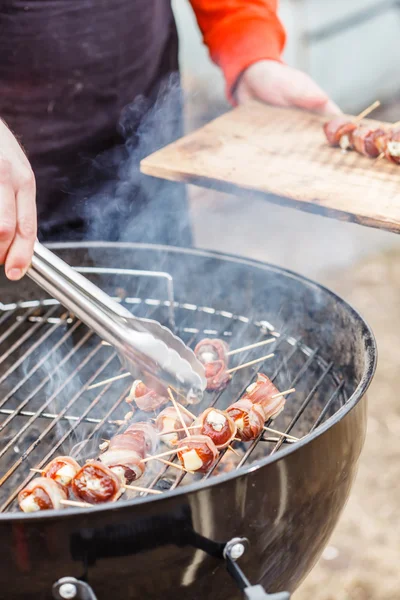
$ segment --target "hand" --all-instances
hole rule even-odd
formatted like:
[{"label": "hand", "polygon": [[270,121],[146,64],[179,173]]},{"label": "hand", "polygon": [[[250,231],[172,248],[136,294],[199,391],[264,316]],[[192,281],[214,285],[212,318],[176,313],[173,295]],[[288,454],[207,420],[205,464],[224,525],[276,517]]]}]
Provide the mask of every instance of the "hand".
[{"label": "hand", "polygon": [[239,103],[243,103],[250,99],[257,99],[273,105],[285,107],[297,107],[324,114],[340,114],[341,110],[327,95],[307,74],[281,63],[270,60],[263,60],[253,64],[245,70],[239,81],[235,95]]},{"label": "hand", "polygon": [[0,264],[4,264],[7,277],[11,280],[18,280],[25,274],[30,264],[37,232],[36,215],[36,189],[34,175],[28,160],[19,144],[14,136],[4,123],[0,119]]}]

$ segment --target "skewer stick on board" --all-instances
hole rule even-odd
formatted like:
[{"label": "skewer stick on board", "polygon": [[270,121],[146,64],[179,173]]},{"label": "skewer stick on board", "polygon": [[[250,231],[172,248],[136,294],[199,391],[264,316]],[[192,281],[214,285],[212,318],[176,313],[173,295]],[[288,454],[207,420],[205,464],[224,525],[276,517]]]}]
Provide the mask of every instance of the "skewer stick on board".
[{"label": "skewer stick on board", "polygon": [[177,413],[187,436],[188,438],[191,435],[187,426],[185,422],[179,407],[174,397],[170,388],[168,388],[168,393],[171,401]]},{"label": "skewer stick on board", "polygon": [[119,380],[132,376],[130,373],[123,373],[118,375],[91,385],[87,387],[87,390],[89,390],[97,388],[113,382]]},{"label": "skewer stick on board", "polygon": [[239,451],[238,453],[230,444],[227,449],[234,453],[236,456],[240,457]]},{"label": "skewer stick on board", "polygon": [[259,358],[240,365],[227,370],[228,375],[229,374],[244,368],[264,361],[273,357],[275,353],[270,354]]},{"label": "skewer stick on board", "polygon": [[378,100],[377,100],[369,106],[358,115],[355,117],[354,122],[357,123],[361,121],[368,115],[381,105],[380,104],[382,103]]},{"label": "skewer stick on board", "polygon": [[142,487],[129,485],[124,485],[124,488],[128,490],[139,492],[143,492],[151,494],[156,495],[162,494],[162,491],[156,490],[149,488]]},{"label": "skewer stick on board", "polygon": [[277,337],[272,337],[262,341],[256,343],[241,347],[230,351],[226,353],[226,356],[230,356],[234,355],[243,351],[251,350],[255,348],[261,347],[268,344],[273,343],[277,341]]},{"label": "skewer stick on board", "polygon": [[35,473],[40,473],[40,474],[44,472],[44,469],[40,469],[32,468],[29,470]]},{"label": "skewer stick on board", "polygon": [[[170,456],[177,453],[178,449],[175,449],[161,453],[157,455],[149,456],[141,460],[141,462],[147,462],[155,459],[162,458],[166,456]],[[189,448],[185,446],[185,447],[180,448],[180,450],[186,450]]]}]

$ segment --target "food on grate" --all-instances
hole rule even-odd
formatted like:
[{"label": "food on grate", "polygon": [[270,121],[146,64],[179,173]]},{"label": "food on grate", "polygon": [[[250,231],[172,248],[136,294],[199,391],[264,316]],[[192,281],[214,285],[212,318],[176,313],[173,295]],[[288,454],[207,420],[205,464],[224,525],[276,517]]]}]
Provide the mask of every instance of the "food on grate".
[{"label": "food on grate", "polygon": [[227,370],[227,366],[225,362],[221,360],[211,362],[205,365],[205,376],[207,380],[207,390],[216,391],[222,389],[227,385],[231,378],[230,374]]},{"label": "food on grate", "polygon": [[81,467],[74,459],[68,456],[60,456],[55,458],[46,466],[42,472],[42,476],[51,479],[64,486],[69,486],[72,480]]},{"label": "food on grate", "polygon": [[236,436],[243,442],[247,442],[255,439],[262,433],[265,419],[263,408],[258,404],[253,403],[250,399],[243,398],[230,406],[229,406],[226,411],[235,423],[237,430]]},{"label": "food on grate", "polygon": [[162,410],[157,417],[155,422],[155,426],[160,435],[160,440],[171,448],[175,447],[181,438],[185,437],[185,432],[182,426],[181,417],[188,428],[193,423],[193,419],[186,411],[182,410],[178,413],[175,407],[171,406]]},{"label": "food on grate", "polygon": [[204,365],[220,360],[224,361],[226,365],[228,362],[228,358],[227,354],[229,350],[228,345],[223,340],[217,339],[213,339],[205,338],[199,342],[196,346],[194,350],[195,355],[200,361]]},{"label": "food on grate", "polygon": [[207,390],[211,390],[215,391],[224,388],[230,380],[232,376],[227,372],[228,362],[228,353],[229,347],[223,340],[217,339],[210,339],[206,338],[198,343],[194,350],[196,356],[204,366],[205,370],[205,376],[207,380]]},{"label": "food on grate", "polygon": [[214,443],[208,436],[202,435],[194,435],[180,440],[177,451],[179,460],[184,468],[189,471],[204,473],[210,469],[217,460],[219,453]]},{"label": "food on grate", "polygon": [[256,381],[248,386],[242,399],[247,399],[256,404],[260,405],[264,412],[264,420],[266,421],[277,416],[284,408],[286,400],[273,383],[267,376],[258,372]]},{"label": "food on grate", "polygon": [[142,462],[145,456],[145,443],[143,435],[141,441],[137,436],[133,436],[128,433],[116,435],[111,439],[107,450],[99,456],[99,461],[110,469],[119,479],[122,485],[126,483],[130,483],[140,478],[143,474],[145,470],[145,464]]},{"label": "food on grate", "polygon": [[340,147],[345,150],[353,148],[352,135],[357,126],[356,124],[347,117],[343,116],[338,116],[323,125],[324,132],[328,142],[331,146]]},{"label": "food on grate", "polygon": [[23,512],[35,512],[43,510],[55,509],[59,509],[63,508],[61,501],[66,500],[68,496],[66,489],[51,478],[38,477],[32,480],[18,495],[18,502],[20,507]]},{"label": "food on grate", "polygon": [[158,409],[164,405],[169,401],[167,396],[163,396],[156,391],[147,387],[141,380],[135,380],[132,386],[129,394],[125,401],[129,403],[135,402],[139,409],[145,412],[152,412]]},{"label": "food on grate", "polygon": [[77,499],[87,502],[91,504],[95,504],[114,501],[118,499],[121,493],[121,482],[117,475],[105,465],[93,460],[82,467],[71,482],[71,487],[73,492]]},{"label": "food on grate", "polygon": [[221,450],[229,446],[236,434],[236,427],[235,423],[229,415],[225,412],[212,407],[205,410],[195,421],[193,425],[196,427],[195,432],[202,435],[207,436],[212,440],[218,450]]},{"label": "food on grate", "polygon": [[365,156],[372,158],[376,158],[381,152],[376,145],[376,141],[383,136],[386,136],[386,132],[381,128],[374,129],[366,126],[362,126],[355,129],[352,134],[352,142],[355,150]]},{"label": "food on grate", "polygon": [[157,429],[151,423],[147,422],[139,422],[130,424],[122,435],[126,435],[128,434],[132,437],[136,437],[143,445],[146,453],[152,453],[156,450],[158,443]]}]

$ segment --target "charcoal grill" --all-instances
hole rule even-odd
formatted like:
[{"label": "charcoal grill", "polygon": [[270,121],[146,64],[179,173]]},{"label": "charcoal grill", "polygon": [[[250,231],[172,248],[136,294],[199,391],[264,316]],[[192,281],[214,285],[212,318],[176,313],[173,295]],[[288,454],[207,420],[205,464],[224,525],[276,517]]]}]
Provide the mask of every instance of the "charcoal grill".
[{"label": "charcoal grill", "polygon": [[[227,390],[207,394],[201,404],[192,409],[198,413],[210,404],[222,409],[239,397],[259,371],[265,372],[281,390],[296,387],[282,414],[270,425],[301,439],[294,444],[284,437],[266,433],[253,443],[235,446],[240,456],[225,451],[216,466],[203,476],[192,476],[160,462],[154,465],[139,483],[149,491],[125,494],[116,504],[85,509],[70,509],[27,515],[17,512],[16,498],[19,491],[53,456],[72,453],[82,460],[96,455],[100,441],[116,433],[128,409],[124,401],[132,382],[128,377],[88,391],[88,386],[122,371],[116,354],[64,308],[29,281],[9,285],[3,279],[0,321],[0,507],[1,557],[0,582],[10,598],[53,598],[76,592],[74,597],[121,598],[239,598],[243,587],[250,598],[263,591],[249,584],[261,584],[269,593],[294,590],[318,558],[331,533],[349,493],[364,440],[366,421],[365,393],[375,370],[376,350],[372,332],[358,314],[341,299],[320,286],[288,271],[253,261],[208,252],[135,244],[54,244],[51,248],[138,316],[151,317],[172,328],[190,347],[204,337],[223,337],[233,348],[272,338],[273,359],[236,372]],[[260,357],[260,348],[233,356],[237,364]]]}]

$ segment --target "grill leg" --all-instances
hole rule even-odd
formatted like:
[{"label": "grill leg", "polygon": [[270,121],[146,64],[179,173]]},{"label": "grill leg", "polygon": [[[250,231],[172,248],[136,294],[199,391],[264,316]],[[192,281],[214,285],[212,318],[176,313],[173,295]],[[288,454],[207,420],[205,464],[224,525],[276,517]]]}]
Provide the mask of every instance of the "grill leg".
[{"label": "grill leg", "polygon": [[246,600],[290,600],[290,594],[287,592],[282,592],[274,594],[268,594],[261,585],[256,585],[252,586],[236,562],[244,553],[249,544],[248,540],[244,538],[235,538],[226,544],[223,554],[226,562],[227,570],[242,591]]}]

